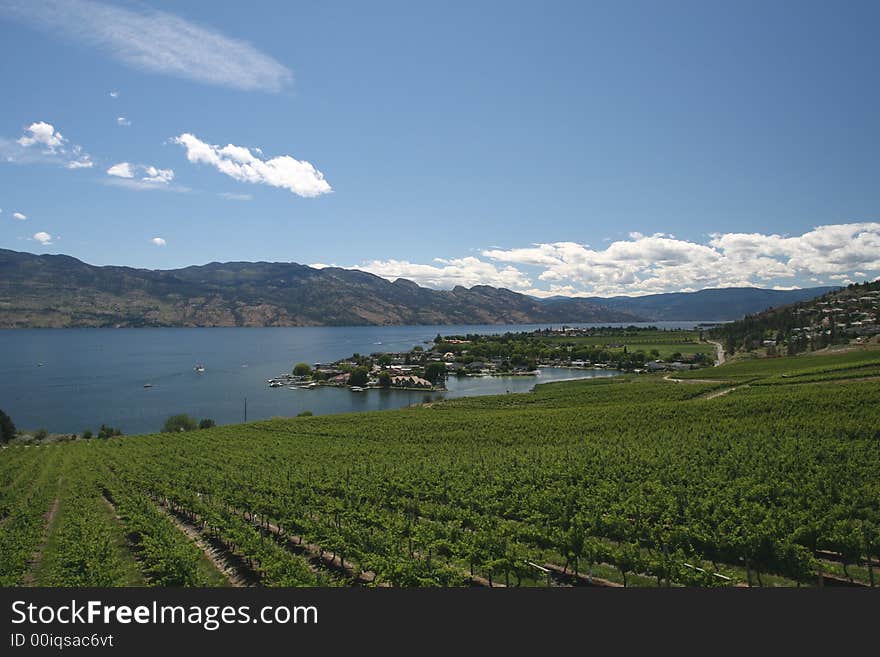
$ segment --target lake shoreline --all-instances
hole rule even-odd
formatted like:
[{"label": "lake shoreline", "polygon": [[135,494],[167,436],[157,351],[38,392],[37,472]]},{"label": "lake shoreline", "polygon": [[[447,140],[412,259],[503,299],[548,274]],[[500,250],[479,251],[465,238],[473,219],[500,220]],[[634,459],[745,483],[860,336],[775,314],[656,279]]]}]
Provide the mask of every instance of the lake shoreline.
[{"label": "lake shoreline", "polygon": [[[449,378],[447,392],[393,390],[365,395],[337,395],[325,388],[287,395],[266,387],[266,380],[300,362],[330,362],[355,352],[404,351],[433,339],[437,334],[468,333],[491,334],[548,328],[544,325],[511,325],[372,327],[319,327],[240,329],[163,328],[112,330],[82,328],[47,331],[40,329],[11,329],[0,332],[0,406],[22,430],[46,429],[49,433],[66,434],[96,431],[103,424],[121,429],[126,435],[158,432],[169,415],[184,413],[225,425],[273,417],[292,417],[304,412],[320,415],[399,408],[437,399],[527,391],[537,384],[573,376],[560,372],[547,372],[546,376]],[[651,322],[644,325],[673,329],[693,327],[697,322]],[[193,371],[194,364],[204,364],[206,371],[200,374]],[[593,372],[585,370],[576,373],[591,376]]]}]

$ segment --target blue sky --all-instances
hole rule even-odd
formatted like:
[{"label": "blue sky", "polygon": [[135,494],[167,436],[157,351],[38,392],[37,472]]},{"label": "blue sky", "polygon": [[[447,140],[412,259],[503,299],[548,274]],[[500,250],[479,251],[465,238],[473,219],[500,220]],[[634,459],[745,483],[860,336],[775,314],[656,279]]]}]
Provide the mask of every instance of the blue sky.
[{"label": "blue sky", "polygon": [[389,277],[403,276],[434,287],[485,283],[537,294],[632,294],[736,285],[786,288],[880,276],[880,202],[876,66],[880,49],[875,30],[880,14],[878,3],[742,2],[325,2],[123,2],[0,0],[0,248],[69,254],[91,263],[166,268],[216,261],[261,260],[354,266]]}]

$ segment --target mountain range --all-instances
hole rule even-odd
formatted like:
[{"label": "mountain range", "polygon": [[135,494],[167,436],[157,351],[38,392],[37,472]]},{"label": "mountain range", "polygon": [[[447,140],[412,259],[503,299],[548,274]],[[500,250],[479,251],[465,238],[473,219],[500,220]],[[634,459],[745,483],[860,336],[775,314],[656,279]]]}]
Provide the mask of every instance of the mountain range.
[{"label": "mountain range", "polygon": [[694,292],[686,292],[655,294],[636,297],[617,296],[608,298],[589,297],[585,300],[613,310],[628,312],[642,316],[649,320],[681,321],[696,320],[729,321],[739,319],[746,315],[770,308],[808,300],[838,289],[837,287],[820,287],[789,290],[779,290],[743,287],[733,288],[706,289]]},{"label": "mountain range", "polygon": [[60,327],[267,326],[567,323],[590,322],[630,322],[675,319],[731,320],[744,314],[822,294],[827,288],[786,292],[748,288],[638,297],[538,299],[505,289],[482,285],[441,290],[428,289],[404,278],[391,281],[366,272],[330,267],[320,269],[294,263],[242,262],[216,263],[171,270],[153,270],[116,266],[93,266],[66,255],[39,255],[0,249],[0,328]]}]

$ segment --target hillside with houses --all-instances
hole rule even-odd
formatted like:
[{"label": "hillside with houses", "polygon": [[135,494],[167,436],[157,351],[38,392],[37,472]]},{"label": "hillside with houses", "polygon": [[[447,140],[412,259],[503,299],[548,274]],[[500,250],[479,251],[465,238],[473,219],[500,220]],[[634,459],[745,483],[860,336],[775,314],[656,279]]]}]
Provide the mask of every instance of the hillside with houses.
[{"label": "hillside with houses", "polygon": [[853,284],[839,290],[827,293],[813,300],[771,309],[713,329],[711,334],[723,342],[726,352],[763,350],[768,356],[789,355],[822,349],[835,344],[862,343],[877,340],[880,333],[880,279],[872,282]]}]

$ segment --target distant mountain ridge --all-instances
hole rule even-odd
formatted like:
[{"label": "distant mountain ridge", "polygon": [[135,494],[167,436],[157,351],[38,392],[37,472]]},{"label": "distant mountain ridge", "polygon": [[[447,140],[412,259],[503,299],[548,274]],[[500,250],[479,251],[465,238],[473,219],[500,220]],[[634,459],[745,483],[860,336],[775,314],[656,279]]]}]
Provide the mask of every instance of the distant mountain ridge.
[{"label": "distant mountain ridge", "polygon": [[548,305],[526,295],[485,285],[441,291],[425,288],[403,278],[393,282],[366,272],[336,268],[318,269],[295,263],[244,262],[216,263],[173,270],[152,270],[113,266],[96,267],[66,255],[39,255],[0,249],[0,328],[63,327],[401,325],[436,324],[486,324],[606,322],[637,322],[644,318],[625,310],[610,310],[585,299],[572,299]]},{"label": "distant mountain ridge", "polygon": [[780,290],[741,287],[706,289],[700,291],[657,294],[635,297],[617,296],[608,298],[596,297],[585,297],[586,301],[615,310],[629,312],[645,317],[648,321],[685,321],[692,320],[715,321],[730,321],[771,308],[809,300],[840,288],[837,287],[820,287],[791,290]]},{"label": "distant mountain ridge", "polygon": [[65,327],[214,326],[296,326],[561,323],[667,321],[730,321],[771,308],[811,299],[840,288],[822,287],[785,291],[750,288],[707,289],[696,292],[658,294],[639,297],[553,297],[542,299],[487,285],[436,291],[402,278],[392,282],[368,272],[332,267],[319,269],[295,263],[241,262],[213,263],[172,270],[152,270],[118,266],[93,266],[67,255],[40,255],[0,249],[0,328]]}]

